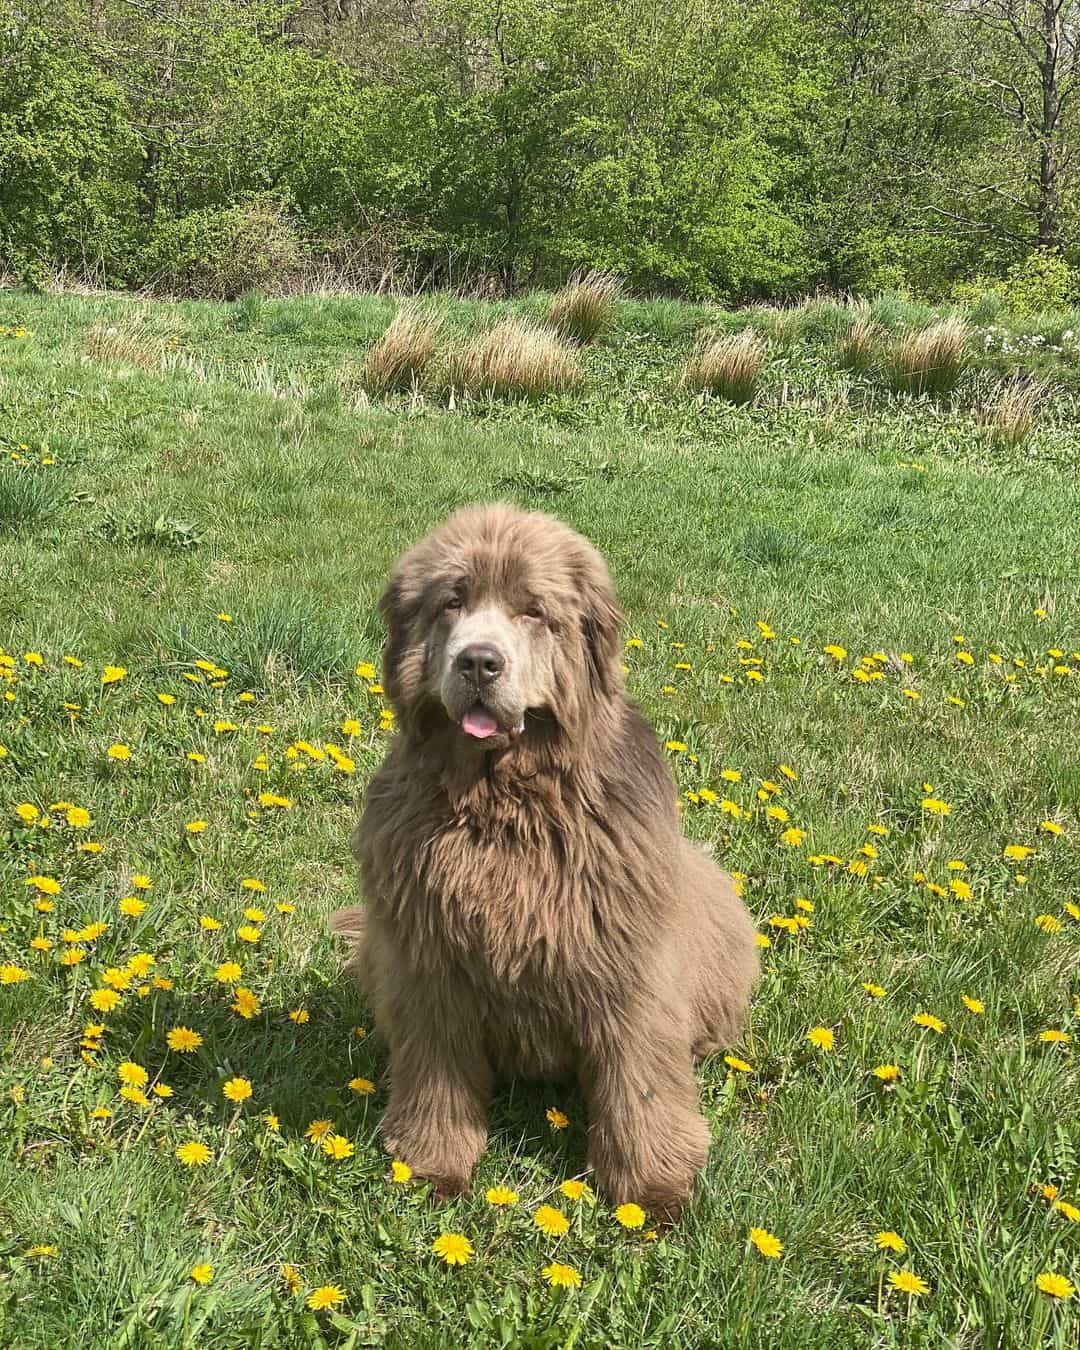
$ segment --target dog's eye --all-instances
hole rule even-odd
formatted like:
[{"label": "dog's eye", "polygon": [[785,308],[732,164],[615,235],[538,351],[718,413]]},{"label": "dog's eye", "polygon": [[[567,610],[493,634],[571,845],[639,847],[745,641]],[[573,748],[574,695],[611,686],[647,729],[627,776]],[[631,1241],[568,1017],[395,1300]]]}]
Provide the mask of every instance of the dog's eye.
[{"label": "dog's eye", "polygon": [[453,595],[446,600],[444,607],[445,611],[459,611],[462,607],[462,600],[458,595]]},{"label": "dog's eye", "polygon": [[537,602],[532,602],[523,610],[523,617],[538,621],[543,621],[546,616],[543,607]]}]

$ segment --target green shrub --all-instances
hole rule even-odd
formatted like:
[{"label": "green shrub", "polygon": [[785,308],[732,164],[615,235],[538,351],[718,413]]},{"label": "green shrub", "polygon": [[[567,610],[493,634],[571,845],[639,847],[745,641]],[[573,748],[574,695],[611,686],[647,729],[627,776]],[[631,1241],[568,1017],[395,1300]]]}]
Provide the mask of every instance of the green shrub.
[{"label": "green shrub", "polygon": [[278,288],[299,263],[301,251],[297,234],[281,203],[273,197],[258,196],[226,208],[197,211],[159,224],[142,255],[143,283],[166,293],[232,300],[252,290]]},{"label": "green shrub", "polygon": [[1010,269],[1004,288],[1005,296],[1010,309],[1018,316],[1025,317],[1044,311],[1065,308],[1080,298],[1080,278],[1061,255],[1050,249],[1042,248],[1034,251]]}]

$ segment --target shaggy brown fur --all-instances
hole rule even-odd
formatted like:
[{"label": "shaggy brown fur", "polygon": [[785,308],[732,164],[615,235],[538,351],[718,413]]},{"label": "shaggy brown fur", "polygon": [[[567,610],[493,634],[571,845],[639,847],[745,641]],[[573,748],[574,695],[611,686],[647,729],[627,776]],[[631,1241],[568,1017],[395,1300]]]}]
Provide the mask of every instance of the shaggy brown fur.
[{"label": "shaggy brown fur", "polygon": [[368,904],[335,914],[331,925],[352,942],[351,962],[389,1047],[391,1087],[381,1131],[386,1148],[447,1195],[464,1191],[486,1142],[488,1101],[494,1074],[577,1075],[589,1112],[589,1163],[612,1202],[637,1201],[662,1218],[678,1215],[706,1158],[710,1131],[697,1106],[693,1062],[737,1037],[758,972],[754,928],[729,878],[680,834],[674,787],[651,730],[625,692],[620,668],[619,615],[606,566],[589,543],[552,518],[498,505],[462,510],[400,559],[379,605],[390,627],[382,677],[401,728],[371,785],[353,843]]}]

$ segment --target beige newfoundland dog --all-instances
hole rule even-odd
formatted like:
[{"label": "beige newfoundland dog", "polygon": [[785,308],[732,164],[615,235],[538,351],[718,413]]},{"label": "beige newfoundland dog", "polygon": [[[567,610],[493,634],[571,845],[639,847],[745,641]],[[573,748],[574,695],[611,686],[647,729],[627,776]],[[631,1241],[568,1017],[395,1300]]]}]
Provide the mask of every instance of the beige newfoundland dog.
[{"label": "beige newfoundland dog", "polygon": [[404,555],[379,602],[389,628],[382,677],[400,726],[386,760],[371,782],[353,842],[367,904],[338,912],[330,922],[353,946],[350,960],[390,1051],[390,1097],[381,1128],[385,1147],[446,1196],[464,1192],[486,1143],[488,1099],[495,1075],[576,1076],[588,1107],[588,1160],[612,1202],[636,1201],[661,1218],[677,1217],[706,1158],[710,1131],[697,1106],[693,1062],[737,1038],[758,969],[754,929],[730,879],[680,833],[674,784],[651,729],[625,692],[620,663],[619,612],[606,566],[590,543],[553,518],[494,504],[462,510]]}]

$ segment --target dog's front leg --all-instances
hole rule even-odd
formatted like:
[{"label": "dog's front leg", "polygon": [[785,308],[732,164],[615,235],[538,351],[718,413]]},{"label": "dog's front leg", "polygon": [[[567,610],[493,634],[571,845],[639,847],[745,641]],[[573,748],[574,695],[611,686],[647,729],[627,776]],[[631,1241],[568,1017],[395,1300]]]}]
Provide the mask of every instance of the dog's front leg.
[{"label": "dog's front leg", "polygon": [[491,1086],[491,1071],[478,1034],[478,1019],[466,1017],[461,1006],[442,1006],[429,995],[410,1002],[407,1014],[395,1017],[390,1043],[390,1098],[380,1129],[384,1146],[393,1157],[407,1163],[416,1175],[433,1181],[437,1194],[444,1198],[468,1192],[472,1170],[484,1149],[487,1135],[487,1109]]},{"label": "dog's front leg", "polygon": [[709,1127],[698,1109],[689,1038],[654,1006],[648,1009],[629,1010],[601,1019],[584,1054],[579,1078],[589,1108],[588,1155],[599,1185],[615,1204],[636,1202],[662,1221],[676,1221],[706,1160],[709,1143]]}]

